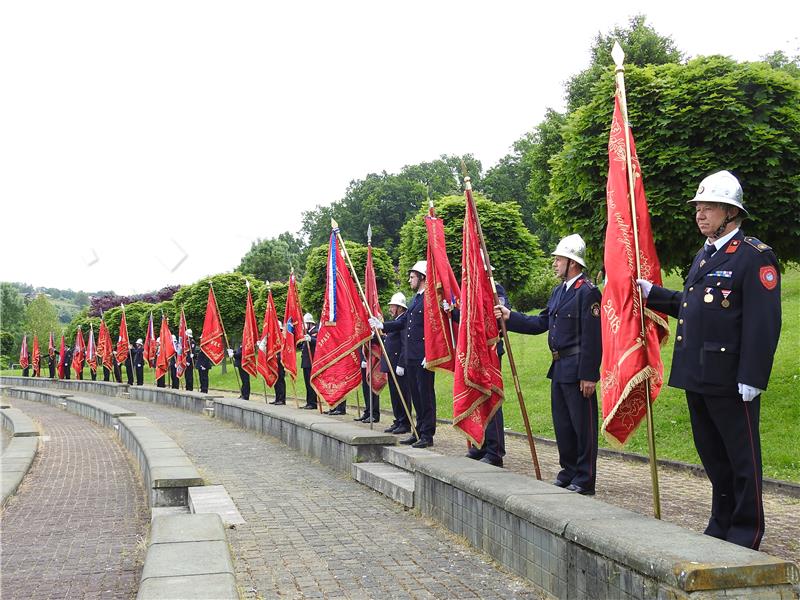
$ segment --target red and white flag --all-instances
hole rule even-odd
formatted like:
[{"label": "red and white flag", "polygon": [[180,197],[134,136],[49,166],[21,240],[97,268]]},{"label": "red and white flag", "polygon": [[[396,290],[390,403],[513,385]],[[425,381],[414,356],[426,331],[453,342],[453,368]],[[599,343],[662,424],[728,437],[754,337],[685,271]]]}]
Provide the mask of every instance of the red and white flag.
[{"label": "red and white flag", "polygon": [[360,385],[361,377],[359,347],[372,337],[366,309],[361,301],[344,257],[344,249],[339,247],[338,228],[334,228],[330,235],[326,274],[326,290],[312,369],[310,375],[311,385],[320,397],[332,408],[344,401],[346,394]]},{"label": "red and white flag", "polygon": [[466,195],[467,199],[463,233],[461,315],[456,350],[456,363],[454,373],[454,406],[453,425],[461,430],[473,445],[483,447],[486,426],[503,402],[504,388],[496,346],[499,340],[498,325],[493,313],[494,295],[486,263],[483,256],[478,231],[478,217],[475,211],[470,184],[467,183]]},{"label": "red and white flag", "polygon": [[455,337],[451,312],[443,310],[442,302],[446,301],[456,308],[460,301],[460,290],[447,256],[443,221],[435,216],[432,206],[425,220],[428,235],[427,248],[426,292],[423,296],[424,304],[424,335],[426,368],[455,371]]},{"label": "red and white flag", "polygon": [[210,287],[200,344],[201,349],[206,356],[215,365],[219,364],[225,357],[224,331],[218,309],[213,287]]},{"label": "red and white flag", "polygon": [[28,368],[30,364],[29,359],[29,354],[27,340],[27,334],[24,334],[21,346],[19,358],[19,363],[22,369]]},{"label": "red and white flag", "polygon": [[88,343],[86,353],[86,359],[91,371],[96,373],[97,369],[97,355],[94,335],[93,330],[93,324],[90,323],[90,334],[88,339]]},{"label": "red and white flag", "polygon": [[65,355],[66,353],[65,341],[65,337],[63,333],[62,334],[60,343],[59,354],[59,360],[57,369],[58,379],[64,379],[66,375],[66,369],[70,368],[66,363]]},{"label": "red and white flag", "polygon": [[305,330],[302,313],[299,302],[294,271],[292,270],[290,277],[285,306],[284,321],[283,346],[281,350],[281,361],[286,371],[290,373],[292,379],[296,379],[298,373],[297,356],[297,344],[304,338]]},{"label": "red and white flag", "polygon": [[151,310],[149,317],[147,330],[143,348],[143,358],[149,365],[152,368],[156,366],[157,352],[157,337],[154,331],[153,315]]},{"label": "red and white flag", "polygon": [[[267,303],[263,320],[262,331],[258,346],[257,367],[267,386],[274,387],[278,377],[278,354],[282,351],[283,338],[280,328],[271,289],[268,292]],[[296,353],[293,347],[292,352],[296,357]]]},{"label": "red and white flag", "polygon": [[54,335],[52,331],[49,333],[48,352],[48,353],[51,358],[51,359],[55,357],[55,346]]},{"label": "red and white flag", "polygon": [[[101,324],[100,331],[98,335],[98,345],[97,354],[101,357],[103,365],[109,370],[113,369],[113,363],[114,349],[113,344],[108,327],[103,318],[101,318]],[[101,346],[103,350],[101,354]]]},{"label": "red and white flag", "polygon": [[[628,441],[646,414],[646,384],[649,380],[651,404],[656,400],[663,383],[663,366],[660,354],[660,345],[665,342],[669,332],[666,315],[644,308],[645,339],[642,338],[640,297],[638,287],[634,236],[626,153],[625,128],[618,92],[615,96],[615,105],[609,140],[609,164],[607,188],[607,222],[604,259],[607,281],[602,294],[601,324],[603,353],[601,370],[603,421],[602,430],[606,439],[614,446],[622,446]],[[634,183],[633,198],[635,203],[641,277],[661,285],[661,268],[654,244],[641,170],[636,153],[632,132],[628,129]]]},{"label": "red and white flag", "polygon": [[181,378],[185,373],[187,366],[187,358],[191,350],[191,345],[188,336],[186,335],[187,327],[184,310],[182,306],[181,311],[179,327],[178,340],[176,351],[177,352],[176,361],[176,374],[178,378]]}]

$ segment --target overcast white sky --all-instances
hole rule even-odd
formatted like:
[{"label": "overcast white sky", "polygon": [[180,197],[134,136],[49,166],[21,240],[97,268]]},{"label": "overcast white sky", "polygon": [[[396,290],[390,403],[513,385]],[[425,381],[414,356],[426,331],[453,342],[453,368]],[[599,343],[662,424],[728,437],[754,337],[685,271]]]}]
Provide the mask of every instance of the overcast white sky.
[{"label": "overcast white sky", "polygon": [[108,288],[120,293],[144,292],[235,268],[253,240],[300,229],[301,211],[342,198],[350,180],[451,154],[473,153],[487,169],[510,150],[510,145],[539,122],[548,106],[561,110],[564,80],[587,66],[593,37],[641,12],[662,35],[670,35],[687,55],[720,54],[753,61],[777,48],[797,55],[800,4],[766,0],[742,9],[731,2],[618,2],[446,1],[365,2],[169,1],[15,1],[0,6],[0,193],[2,208],[0,280],[89,291]]}]

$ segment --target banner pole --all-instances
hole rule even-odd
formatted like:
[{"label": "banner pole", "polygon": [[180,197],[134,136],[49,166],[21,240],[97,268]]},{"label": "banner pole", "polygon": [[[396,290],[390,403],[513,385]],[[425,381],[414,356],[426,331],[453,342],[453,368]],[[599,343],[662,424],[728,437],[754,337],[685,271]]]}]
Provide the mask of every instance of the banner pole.
[{"label": "banner pole", "polygon": [[[519,402],[536,476],[538,480],[542,479],[538,457],[535,446],[526,407],[524,401],[514,358],[504,318],[499,320],[511,372],[517,397]],[[486,271],[489,277],[495,305],[499,306],[500,302],[492,272],[491,264],[475,202],[471,192],[471,178],[465,174],[464,181],[469,207],[474,213]],[[462,168],[465,169],[462,161]]]},{"label": "banner pole", "polygon": [[[332,219],[332,226],[340,243],[352,275],[356,282],[362,302],[366,309],[369,316],[373,317],[364,292],[346,248],[343,240],[338,230],[338,225]],[[410,412],[408,405],[393,369],[389,368],[389,374],[391,375],[396,387],[414,435],[418,439],[420,439]],[[379,333],[376,337],[381,347],[382,353],[390,367],[392,363],[389,357],[382,339]]]},{"label": "banner pole", "polygon": [[[620,100],[620,106],[624,122],[626,162],[628,181],[628,198],[630,203],[636,261],[636,269],[637,279],[641,279],[641,266],[636,208],[634,196],[634,182],[630,144],[630,126],[628,117],[624,78],[624,52],[616,41],[612,53],[615,64],[615,77]],[[655,519],[661,519],[660,497],[654,434],[654,424],[651,403],[650,378],[645,380],[646,405],[647,435],[652,488],[653,492],[653,507]],[[639,306],[640,326],[643,347],[647,347],[647,340],[644,316],[644,304],[640,287],[636,285]]]}]

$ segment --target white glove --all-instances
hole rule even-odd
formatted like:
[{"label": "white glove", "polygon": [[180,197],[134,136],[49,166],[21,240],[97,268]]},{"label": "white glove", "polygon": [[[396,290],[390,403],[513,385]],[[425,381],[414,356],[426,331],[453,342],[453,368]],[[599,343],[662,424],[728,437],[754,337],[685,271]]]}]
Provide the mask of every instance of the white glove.
[{"label": "white glove", "polygon": [[635,280],[641,289],[642,295],[645,298],[647,298],[650,292],[653,285],[652,282],[642,279]]},{"label": "white glove", "polygon": [[421,362],[421,365],[424,369],[426,366],[426,361],[424,358]]},{"label": "white glove", "polygon": [[396,374],[399,376],[404,376],[405,370],[403,367],[399,366],[397,366],[395,370]]},{"label": "white glove", "polygon": [[227,351],[228,352],[228,356],[232,358],[234,355],[234,350],[229,348]]},{"label": "white glove", "polygon": [[304,337],[304,341],[306,342],[310,342],[311,340],[311,336],[308,334],[307,333]]},{"label": "white glove", "polygon": [[266,350],[266,340],[263,340],[263,339],[258,342],[258,347],[261,352],[265,352]]},{"label": "white glove", "polygon": [[367,368],[367,364],[366,361],[361,361],[361,366],[360,364],[361,369],[365,369]]},{"label": "white glove", "polygon": [[441,305],[443,310],[447,312],[451,310],[452,309],[452,305],[446,300],[442,300],[442,301]]},{"label": "white glove", "polygon": [[369,319],[369,323],[371,327],[375,329],[382,330],[383,328],[383,324],[380,320],[375,317],[370,317]]},{"label": "white glove", "polygon": [[751,402],[755,398],[763,392],[763,390],[750,386],[746,384],[738,383],[738,388],[739,392],[742,397],[743,401],[747,402]]}]

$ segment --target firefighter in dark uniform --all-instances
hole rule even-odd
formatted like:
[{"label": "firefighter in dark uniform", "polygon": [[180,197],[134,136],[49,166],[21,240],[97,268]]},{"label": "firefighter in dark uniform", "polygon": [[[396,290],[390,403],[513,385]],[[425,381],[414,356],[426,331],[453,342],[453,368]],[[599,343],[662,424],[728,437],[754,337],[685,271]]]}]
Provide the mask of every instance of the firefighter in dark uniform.
[{"label": "firefighter in dark uniform", "polygon": [[[387,363],[386,356],[381,356],[381,371],[388,374],[388,383],[394,421],[384,432],[396,434],[405,434],[411,431],[409,418],[404,408],[400,393],[406,402],[410,401],[406,383],[405,368],[401,364],[405,364],[405,358],[403,354],[403,330],[388,332],[384,340],[384,345],[390,362]],[[389,311],[395,320],[407,311],[406,299],[404,294],[397,292],[392,297],[389,303]],[[390,370],[394,371],[399,387],[395,385],[395,378],[391,376]],[[407,406],[409,412],[411,408],[410,402]]]},{"label": "firefighter in dark uniform", "polygon": [[584,267],[585,243],[579,235],[574,234],[561,239],[552,255],[554,272],[563,282],[555,288],[545,309],[538,316],[528,316],[512,311],[501,305],[495,306],[495,316],[507,319],[507,330],[521,333],[534,334],[548,332],[548,343],[553,359],[547,376],[551,379],[551,407],[561,469],[553,483],[570,491],[585,495],[595,495],[597,449],[598,445],[597,430],[598,411],[596,390],[602,355],[600,316],[601,292],[582,271]]},{"label": "firefighter in dark uniform", "polygon": [[212,366],[211,360],[206,355],[202,349],[202,346],[198,346],[196,355],[195,363],[197,367],[199,380],[200,390],[201,393],[208,393],[209,381],[209,372]]},{"label": "firefighter in dark uniform", "polygon": [[242,347],[241,343],[237,349],[238,350],[228,349],[228,355],[233,358],[235,369],[236,367],[240,375],[241,389],[239,399],[249,400],[250,390],[250,375],[242,367]]},{"label": "firefighter in dark uniform", "polygon": [[306,337],[298,344],[301,349],[301,366],[303,373],[306,391],[306,404],[299,408],[310,410],[317,409],[317,396],[315,391],[310,384],[310,375],[316,346],[318,329],[310,313],[306,313],[303,318],[306,330]]},{"label": "firefighter in dark uniform", "polygon": [[[286,405],[286,394],[285,371],[281,358],[281,354],[280,351],[277,355],[277,378],[273,387],[274,399],[268,403],[270,404],[275,405]],[[282,321],[279,321],[279,328],[282,334],[284,330]],[[259,342],[260,346],[263,342]]]},{"label": "firefighter in dark uniform", "polygon": [[408,310],[394,320],[383,323],[374,317],[369,318],[372,328],[382,329],[386,332],[401,331],[404,342],[405,364],[401,364],[404,368],[408,386],[417,417],[416,428],[420,439],[412,435],[399,441],[403,444],[409,444],[415,448],[425,448],[433,445],[436,426],[436,399],[434,385],[434,372],[425,368],[424,323],[424,305],[423,298],[427,268],[427,261],[418,261],[409,271],[409,285],[415,294],[409,304]]},{"label": "firefighter in dark uniform", "polygon": [[171,389],[180,389],[180,379],[177,375],[177,361],[178,343],[177,338],[173,333],[172,338],[172,343],[176,353],[170,358],[169,363],[169,371],[171,379]]},{"label": "firefighter in dark uniform", "polygon": [[193,334],[191,329],[186,329],[186,336],[189,342],[190,349],[188,354],[186,357],[186,365],[184,373],[186,391],[193,391],[193,380],[194,362],[197,349],[193,339]]},{"label": "firefighter in dark uniform", "polygon": [[48,354],[47,361],[48,359],[49,379],[56,379],[56,370],[59,359],[59,353],[54,350],[52,355]]},{"label": "firefighter in dark uniform", "polygon": [[143,346],[143,342],[141,338],[136,340],[134,349],[132,351],[133,362],[135,370],[136,383],[137,387],[143,385],[144,377],[143,373],[144,365],[144,359],[143,354],[144,350]]},{"label": "firefighter in dark uniform", "polygon": [[64,379],[71,379],[72,360],[73,356],[73,351],[72,347],[66,346],[64,356]]},{"label": "firefighter in dark uniform", "polygon": [[125,367],[128,385],[134,385],[134,369],[132,359],[132,353],[129,347],[129,350],[125,357]]},{"label": "firefighter in dark uniform", "polygon": [[650,308],[664,312],[678,319],[669,385],[685,390],[696,448],[713,488],[711,516],[705,534],[757,550],[765,529],[761,492],[762,470],[759,426],[761,393],[766,390],[781,329],[780,278],[778,261],[770,247],[754,238],[743,235],[739,227],[748,214],[742,203],[743,193],[738,180],[729,172],[721,171],[704,178],[691,202],[695,204],[695,220],[706,242],[693,261],[682,291],[671,291],[639,279],[639,284]]}]

